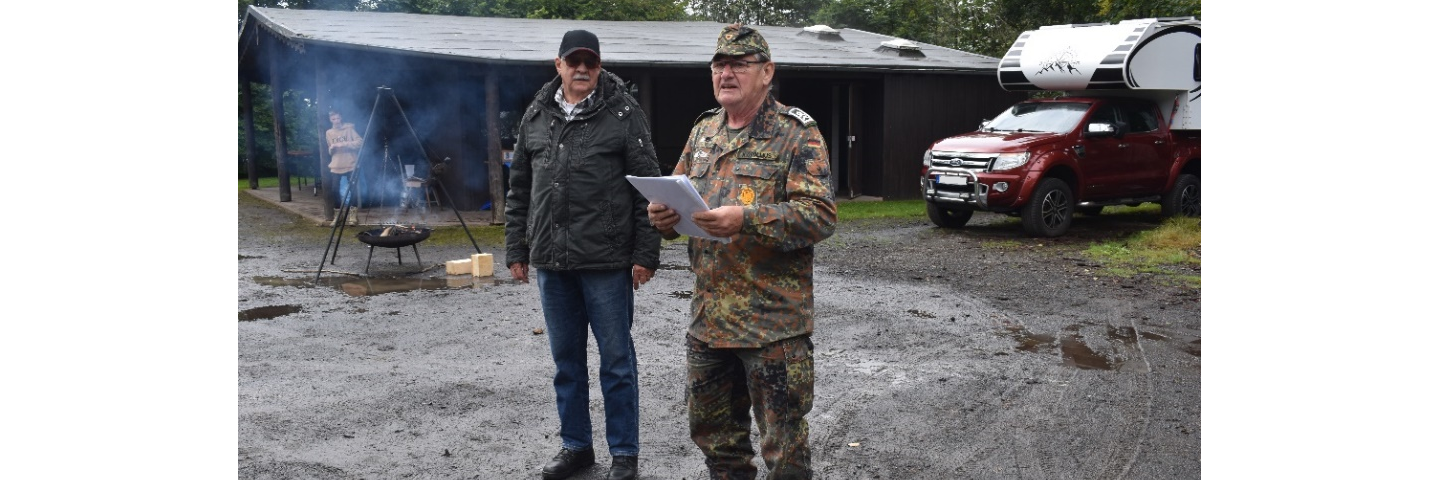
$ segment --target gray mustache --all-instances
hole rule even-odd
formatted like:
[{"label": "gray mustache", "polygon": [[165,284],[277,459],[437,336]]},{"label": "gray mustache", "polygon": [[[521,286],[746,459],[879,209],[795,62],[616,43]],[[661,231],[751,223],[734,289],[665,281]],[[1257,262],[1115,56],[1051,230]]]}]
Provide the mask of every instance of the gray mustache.
[{"label": "gray mustache", "polygon": [[591,80],[591,76],[586,74],[577,74],[572,76],[573,81],[574,80],[579,80],[586,81]]}]

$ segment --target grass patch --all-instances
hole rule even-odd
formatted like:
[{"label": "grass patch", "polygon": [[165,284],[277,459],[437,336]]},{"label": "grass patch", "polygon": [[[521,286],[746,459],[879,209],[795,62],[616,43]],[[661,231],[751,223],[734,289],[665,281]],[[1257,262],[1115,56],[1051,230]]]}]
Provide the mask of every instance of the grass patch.
[{"label": "grass patch", "polygon": [[[259,188],[277,188],[279,185],[279,181],[277,177],[263,177],[258,179],[258,184]],[[240,190],[246,190],[250,188],[249,179],[238,179],[238,186]]]},{"label": "grass patch", "polygon": [[[1176,272],[1173,267],[1200,264],[1201,234],[1201,223],[1199,218],[1181,217],[1167,218],[1157,229],[1139,232],[1125,239],[1093,245],[1085,251],[1085,255],[1102,263],[1101,273],[1116,276],[1130,276],[1140,273],[1149,273],[1170,279],[1187,286],[1200,287],[1200,277]],[[1125,209],[1142,209],[1143,207],[1121,207]]]},{"label": "grass patch", "polygon": [[926,218],[925,200],[895,200],[893,201],[863,201],[841,202],[837,204],[837,221],[844,221],[881,218]]},{"label": "grass patch", "polygon": [[[425,241],[439,245],[470,245],[470,238],[462,227],[457,226],[447,226],[433,227],[431,236]],[[504,225],[478,225],[468,224],[470,235],[474,236],[475,242],[482,245],[504,245]]]}]

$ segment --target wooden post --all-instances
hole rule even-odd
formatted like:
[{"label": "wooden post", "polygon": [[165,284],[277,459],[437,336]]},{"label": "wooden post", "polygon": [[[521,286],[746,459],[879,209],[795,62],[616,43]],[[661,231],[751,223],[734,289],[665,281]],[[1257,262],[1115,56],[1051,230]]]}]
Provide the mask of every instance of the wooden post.
[{"label": "wooden post", "polygon": [[327,86],[328,80],[325,70],[321,66],[318,54],[314,62],[315,74],[315,88],[318,142],[317,150],[316,181],[323,196],[323,218],[334,218],[337,203],[332,192],[338,192],[335,183],[335,176],[330,173],[328,166],[331,156],[327,144],[326,133],[328,129],[329,121],[330,100]]},{"label": "wooden post", "polygon": [[485,86],[486,90],[486,121],[489,180],[489,186],[491,201],[492,225],[504,224],[505,192],[505,181],[502,148],[499,129],[499,108],[498,75],[497,70],[492,70],[486,74]]},{"label": "wooden post", "polygon": [[244,120],[245,140],[245,148],[247,175],[250,190],[255,190],[259,189],[259,180],[257,174],[255,147],[255,135],[253,111],[253,95],[252,90],[253,86],[248,76],[242,76],[241,80],[242,94],[242,107]]},{"label": "wooden post", "polygon": [[276,163],[279,180],[279,201],[288,202],[292,200],[287,165],[287,147],[285,141],[285,123],[284,118],[283,95],[284,86],[280,80],[280,73],[281,69],[278,60],[280,48],[276,47],[271,49],[270,62],[271,71],[270,80],[275,141],[275,153]]}]

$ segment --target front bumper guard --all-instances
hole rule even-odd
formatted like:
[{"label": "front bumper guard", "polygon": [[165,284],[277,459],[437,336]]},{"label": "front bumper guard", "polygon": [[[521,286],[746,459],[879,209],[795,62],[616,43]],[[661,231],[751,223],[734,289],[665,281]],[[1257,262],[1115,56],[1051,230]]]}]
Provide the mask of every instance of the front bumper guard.
[{"label": "front bumper guard", "polygon": [[[969,170],[932,167],[928,176],[922,178],[921,183],[923,195],[926,200],[933,203],[962,205],[984,209],[988,209],[988,195],[990,186],[979,182],[978,176]],[[942,175],[967,177],[965,186],[945,185],[941,186],[936,179]]]}]

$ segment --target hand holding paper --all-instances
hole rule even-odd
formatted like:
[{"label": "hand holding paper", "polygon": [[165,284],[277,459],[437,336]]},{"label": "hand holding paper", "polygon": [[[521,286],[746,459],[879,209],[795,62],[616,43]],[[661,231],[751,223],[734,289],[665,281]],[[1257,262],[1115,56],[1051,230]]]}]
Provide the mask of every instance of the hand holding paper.
[{"label": "hand holding paper", "polygon": [[693,213],[711,210],[685,175],[674,175],[662,177],[636,177],[627,175],[626,179],[652,203],[664,204],[677,213],[680,218],[675,227],[676,232],[693,237],[710,239],[728,244],[729,238],[711,236],[693,222],[691,217]]}]

